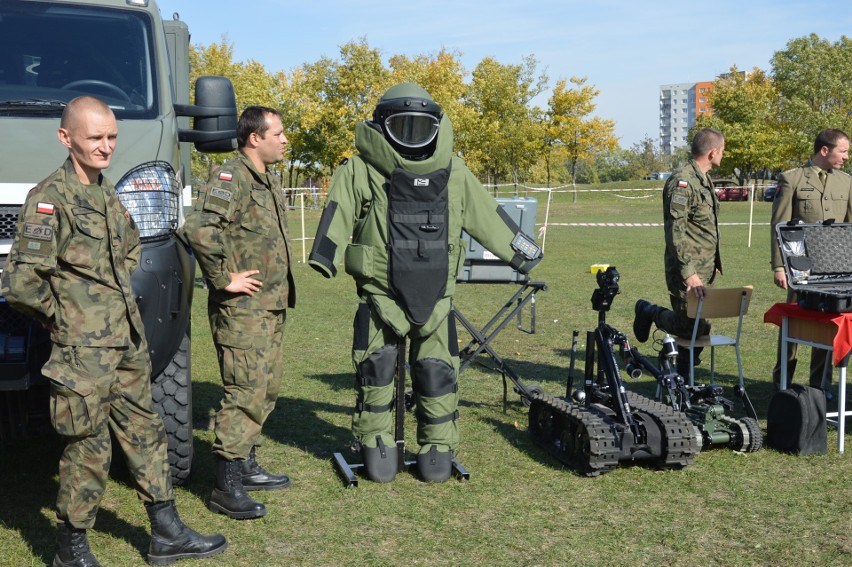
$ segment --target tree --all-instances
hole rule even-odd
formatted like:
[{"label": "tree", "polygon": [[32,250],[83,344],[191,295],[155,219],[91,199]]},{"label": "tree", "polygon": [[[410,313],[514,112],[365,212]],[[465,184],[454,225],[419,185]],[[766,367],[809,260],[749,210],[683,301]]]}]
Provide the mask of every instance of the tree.
[{"label": "tree", "polygon": [[774,54],[771,63],[776,86],[784,101],[780,109],[780,117],[788,126],[795,149],[796,162],[800,162],[812,153],[812,143],[818,133],[825,128],[834,127],[849,132],[852,127],[852,90],[849,85],[852,74],[852,40],[844,35],[836,42],[832,43],[814,34],[789,41],[785,49]]},{"label": "tree", "polygon": [[491,58],[484,58],[473,71],[467,99],[468,104],[476,113],[477,117],[467,135],[462,137],[466,161],[474,172],[485,176],[489,182],[510,177],[517,183],[522,174],[535,163],[541,134],[540,129],[534,118],[537,112],[529,107],[530,101],[544,89],[548,77],[544,74],[536,75],[537,62],[533,56],[526,56],[519,65],[504,65]]},{"label": "tree", "polygon": [[742,171],[740,182],[747,184],[756,172],[763,169],[781,169],[788,163],[793,150],[790,141],[796,137],[779,119],[779,94],[772,80],[761,70],[755,67],[750,73],[743,73],[732,67],[731,72],[717,80],[709,97],[713,110],[712,116],[701,115],[695,128],[714,127],[725,135],[725,158],[722,171],[729,171],[736,167]]},{"label": "tree", "polygon": [[576,183],[576,165],[581,160],[591,160],[599,153],[618,149],[618,140],[614,133],[615,127],[614,121],[591,116],[596,107],[594,99],[601,92],[593,86],[586,84],[587,78],[573,77],[569,80],[573,87],[568,87],[568,81],[562,79],[558,81],[548,102],[549,106],[547,132],[554,145],[563,151],[567,161],[572,181]]},{"label": "tree", "polygon": [[657,171],[668,171],[670,166],[669,158],[663,153],[655,140],[646,135],[641,141],[634,144],[630,149],[628,155],[630,178],[635,179],[642,179]]},{"label": "tree", "polygon": [[378,100],[389,85],[390,76],[382,61],[380,51],[369,47],[364,37],[356,42],[350,42],[340,47],[340,60],[323,57],[315,63],[302,65],[294,74],[299,80],[300,93],[290,93],[299,103],[303,111],[301,128],[303,132],[302,144],[310,162],[318,164],[323,172],[330,174],[341,159],[351,156],[354,152],[354,127],[356,122],[370,117]]},{"label": "tree", "polygon": [[[204,75],[216,75],[228,77],[234,86],[238,112],[251,105],[278,107],[281,89],[280,80],[267,72],[263,65],[253,60],[238,62],[233,62],[233,45],[224,36],[220,42],[206,46],[194,45],[190,51],[190,68],[191,92],[194,92],[194,84],[198,77]],[[203,154],[199,152],[192,152],[192,176],[194,180],[204,182],[208,178],[210,169],[230,158],[234,154]]]}]

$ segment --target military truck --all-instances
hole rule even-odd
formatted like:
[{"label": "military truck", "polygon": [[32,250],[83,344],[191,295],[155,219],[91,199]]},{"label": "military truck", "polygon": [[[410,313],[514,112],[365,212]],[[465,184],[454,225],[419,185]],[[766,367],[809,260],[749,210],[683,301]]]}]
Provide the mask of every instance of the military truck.
[{"label": "military truck", "polygon": [[[195,104],[189,106],[189,30],[177,16],[163,21],[154,0],[3,0],[0,4],[0,250],[0,267],[5,263],[26,193],[61,164],[68,152],[57,140],[58,121],[67,102],[80,95],[94,95],[107,103],[115,113],[119,127],[118,145],[105,175],[115,183],[120,198],[140,229],[143,255],[131,281],[145,326],[153,368],[152,389],[155,405],[164,419],[169,439],[169,455],[174,480],[179,484],[189,477],[192,459],[191,383],[189,325],[195,266],[190,250],[175,237],[183,218],[183,204],[190,181],[190,144],[204,152],[226,152],[236,149],[235,130],[237,118],[234,91],[228,78],[202,76],[196,81]],[[39,325],[12,310],[0,296],[0,442],[31,438],[39,425],[46,423],[48,382],[39,372],[50,351],[49,337]]]}]

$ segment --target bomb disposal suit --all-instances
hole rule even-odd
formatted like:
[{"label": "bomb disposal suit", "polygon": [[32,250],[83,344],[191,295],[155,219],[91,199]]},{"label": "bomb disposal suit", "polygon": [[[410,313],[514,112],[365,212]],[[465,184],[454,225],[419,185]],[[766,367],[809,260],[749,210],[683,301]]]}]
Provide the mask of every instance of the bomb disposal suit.
[{"label": "bomb disposal suit", "polygon": [[416,437],[421,447],[416,463],[423,480],[440,482],[450,477],[453,454],[459,445],[457,402],[458,347],[453,317],[448,317],[458,272],[463,264],[466,246],[461,237],[463,229],[500,258],[525,274],[541,259],[541,251],[476,180],[461,158],[454,156],[452,124],[425,90],[408,82],[391,88],[381,99],[371,120],[355,124],[355,145],[358,153],[336,169],[310,257],[310,265],[326,277],[334,277],[341,259],[346,272],[354,278],[360,301],[355,317],[352,359],[356,374],[356,406],[353,418],[353,432],[359,444],[368,476],[378,482],[392,481],[397,471],[397,451],[391,429],[398,337],[409,337],[411,344],[409,356],[418,424]]}]

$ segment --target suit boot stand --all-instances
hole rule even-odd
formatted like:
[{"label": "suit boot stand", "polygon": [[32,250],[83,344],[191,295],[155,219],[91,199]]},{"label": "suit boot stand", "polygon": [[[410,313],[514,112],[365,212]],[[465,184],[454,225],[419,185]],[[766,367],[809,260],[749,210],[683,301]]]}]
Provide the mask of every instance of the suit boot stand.
[{"label": "suit boot stand", "polygon": [[[385,447],[381,442],[377,448],[362,452],[366,463],[348,463],[342,453],[333,453],[335,466],[344,478],[344,483],[347,488],[358,488],[358,478],[356,474],[365,470],[369,461],[372,480],[379,482],[387,482],[393,479],[398,471],[406,471],[417,464],[417,460],[406,460],[404,426],[406,403],[406,357],[407,347],[405,337],[398,337],[395,399],[394,403],[395,419],[395,447]],[[452,472],[460,480],[469,480],[470,474],[458,461],[452,459]],[[430,481],[428,474],[429,467],[428,452],[420,458],[423,480]]]}]

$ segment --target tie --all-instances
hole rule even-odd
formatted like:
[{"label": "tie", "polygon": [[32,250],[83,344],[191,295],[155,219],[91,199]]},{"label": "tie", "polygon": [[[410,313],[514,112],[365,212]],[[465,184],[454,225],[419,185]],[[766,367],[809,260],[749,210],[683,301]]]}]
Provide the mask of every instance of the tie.
[{"label": "tie", "polygon": [[820,169],[818,172],[818,176],[823,188],[825,188],[827,176],[827,172],[824,170]]}]

